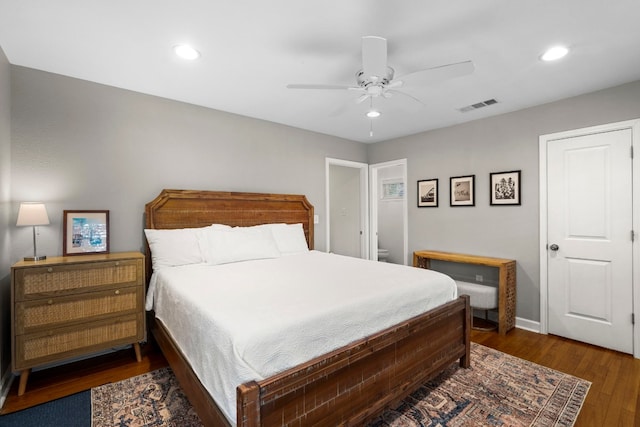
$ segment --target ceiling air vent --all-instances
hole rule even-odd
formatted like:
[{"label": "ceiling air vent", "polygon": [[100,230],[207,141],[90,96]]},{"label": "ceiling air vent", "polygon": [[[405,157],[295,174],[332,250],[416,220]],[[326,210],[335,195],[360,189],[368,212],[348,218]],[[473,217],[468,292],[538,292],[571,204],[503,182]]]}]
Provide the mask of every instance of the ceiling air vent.
[{"label": "ceiling air vent", "polygon": [[492,105],[497,103],[498,101],[494,99],[490,99],[482,102],[472,104],[458,109],[461,112],[467,112],[481,108]]}]

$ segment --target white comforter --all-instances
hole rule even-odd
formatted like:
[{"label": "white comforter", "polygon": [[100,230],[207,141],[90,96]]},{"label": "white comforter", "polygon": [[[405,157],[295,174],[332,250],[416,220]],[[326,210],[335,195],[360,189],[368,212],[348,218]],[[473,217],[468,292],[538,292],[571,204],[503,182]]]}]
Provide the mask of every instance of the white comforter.
[{"label": "white comforter", "polygon": [[456,298],[456,287],[452,278],[434,271],[371,261],[314,251],[305,254],[212,266],[202,264],[162,269],[154,274],[147,298],[147,310],[153,309],[188,359],[192,367],[232,424],[236,421],[236,386],[247,381],[262,379],[402,321]]}]

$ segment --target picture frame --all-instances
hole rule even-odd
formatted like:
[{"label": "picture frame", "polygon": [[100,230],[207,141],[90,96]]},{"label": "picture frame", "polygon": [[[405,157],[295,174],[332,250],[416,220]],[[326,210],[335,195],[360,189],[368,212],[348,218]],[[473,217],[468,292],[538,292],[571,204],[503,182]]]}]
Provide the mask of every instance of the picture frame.
[{"label": "picture frame", "polygon": [[497,206],[521,205],[521,170],[513,170],[515,171],[510,171],[490,173],[490,205]]},{"label": "picture frame", "polygon": [[438,179],[428,179],[417,181],[417,207],[421,208],[424,207],[438,207]]},{"label": "picture frame", "polygon": [[475,175],[462,176],[450,177],[450,206],[455,207],[462,206],[475,206]]},{"label": "picture frame", "polygon": [[90,254],[109,253],[109,210],[63,210],[63,256]]}]

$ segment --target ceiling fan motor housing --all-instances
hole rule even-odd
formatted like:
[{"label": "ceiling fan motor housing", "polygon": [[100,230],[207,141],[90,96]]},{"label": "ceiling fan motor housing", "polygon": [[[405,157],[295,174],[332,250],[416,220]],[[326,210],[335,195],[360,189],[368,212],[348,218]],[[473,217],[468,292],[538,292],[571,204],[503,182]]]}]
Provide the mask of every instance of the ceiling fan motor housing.
[{"label": "ceiling fan motor housing", "polygon": [[365,89],[372,85],[385,86],[389,84],[392,80],[394,75],[394,68],[387,66],[385,75],[381,76],[366,76],[363,69],[359,70],[356,74],[357,85]]}]

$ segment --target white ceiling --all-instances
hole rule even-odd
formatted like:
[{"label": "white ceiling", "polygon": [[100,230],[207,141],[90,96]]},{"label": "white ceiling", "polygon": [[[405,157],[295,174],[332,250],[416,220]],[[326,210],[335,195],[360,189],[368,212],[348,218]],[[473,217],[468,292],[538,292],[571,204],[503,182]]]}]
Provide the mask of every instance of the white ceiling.
[{"label": "white ceiling", "polygon": [[[322,1],[272,0],[0,0],[0,44],[10,63],[190,103],[363,142],[380,141],[529,107],[640,79],[640,0],[326,0]],[[355,74],[361,67],[361,36],[378,35],[388,40],[388,62],[399,76],[426,68],[468,60],[475,64],[474,74],[406,91],[426,103],[424,107],[407,97],[375,98],[374,105],[383,115],[373,121],[363,115],[370,105],[353,102],[360,95],[351,91],[287,90],[287,83],[307,83],[355,85]],[[571,47],[570,55],[558,62],[544,63],[538,59],[545,49],[559,43]],[[176,58],[171,48],[177,43],[190,43],[201,52],[201,58],[190,63]],[[495,97],[497,104],[463,114],[458,108]],[[342,115],[332,115],[343,106],[349,107]],[[369,135],[371,122],[374,136]]]}]

